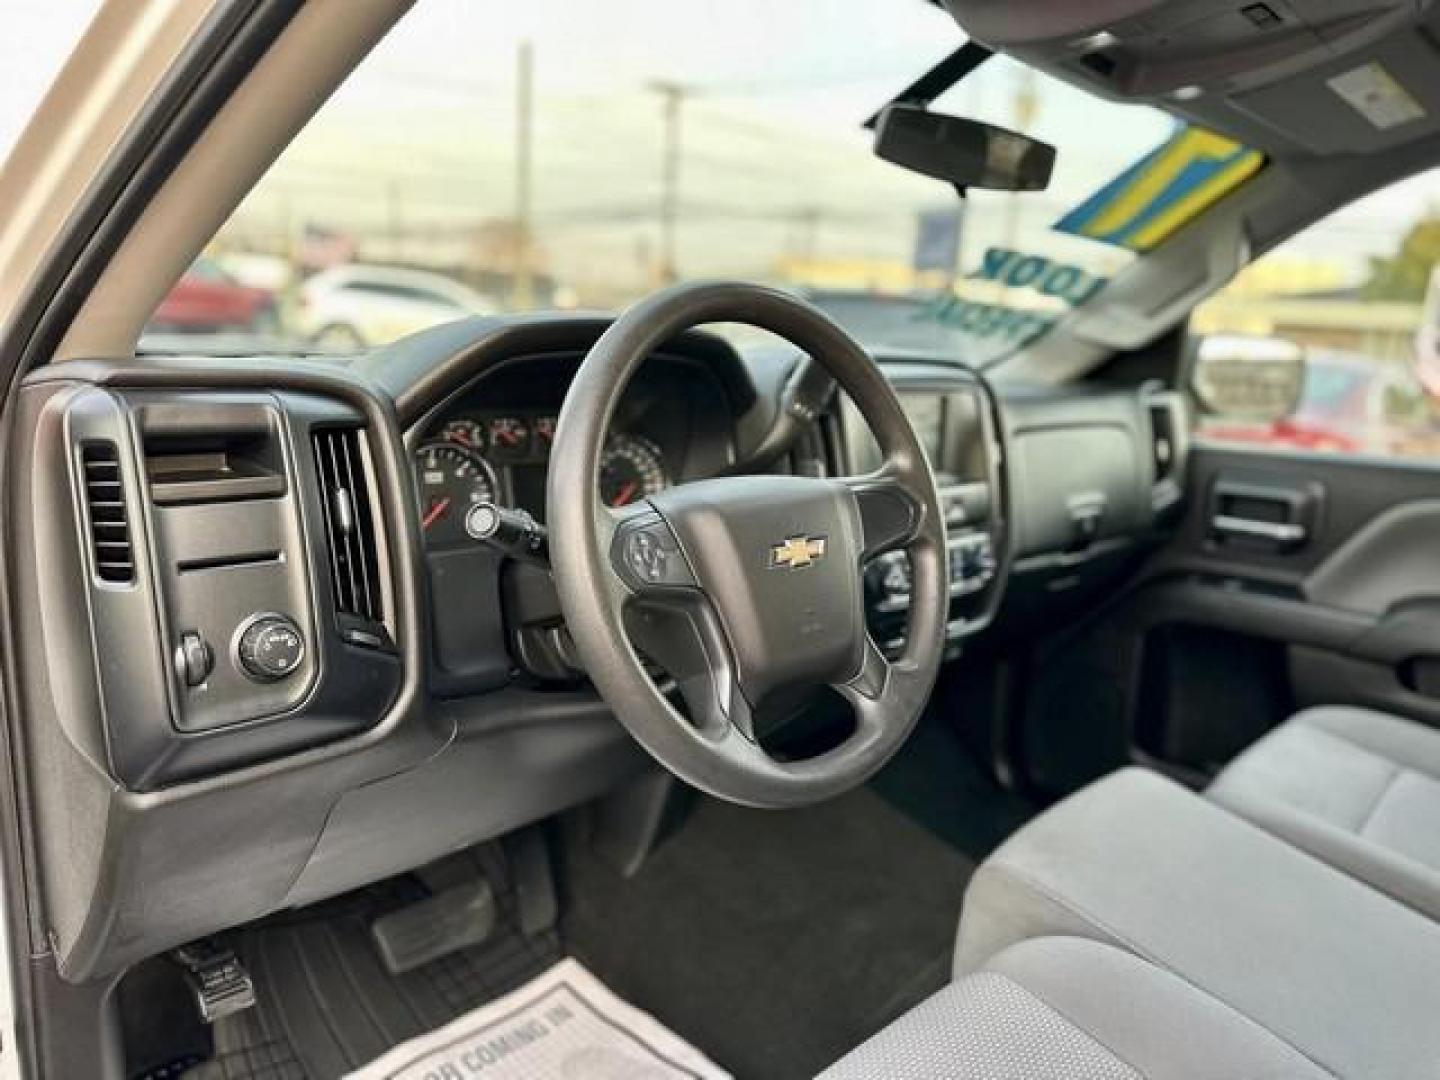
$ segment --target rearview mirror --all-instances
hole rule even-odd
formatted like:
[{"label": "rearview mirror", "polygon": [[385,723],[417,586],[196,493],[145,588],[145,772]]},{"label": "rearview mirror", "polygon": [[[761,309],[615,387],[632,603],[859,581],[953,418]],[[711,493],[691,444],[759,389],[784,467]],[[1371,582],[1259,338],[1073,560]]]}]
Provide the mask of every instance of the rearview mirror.
[{"label": "rearview mirror", "polygon": [[1055,147],[1008,130],[977,121],[935,113],[916,106],[899,104],[888,106],[877,120],[874,150],[878,157],[914,172],[953,184],[963,191],[971,187],[1018,191],[1042,191],[1049,183],[1055,159]]},{"label": "rearview mirror", "polygon": [[1290,416],[1298,405],[1305,381],[1305,349],[1294,342],[1282,339],[1236,335],[1210,335],[1199,340],[1191,373],[1190,387],[1204,412],[1234,420],[1268,423]]}]

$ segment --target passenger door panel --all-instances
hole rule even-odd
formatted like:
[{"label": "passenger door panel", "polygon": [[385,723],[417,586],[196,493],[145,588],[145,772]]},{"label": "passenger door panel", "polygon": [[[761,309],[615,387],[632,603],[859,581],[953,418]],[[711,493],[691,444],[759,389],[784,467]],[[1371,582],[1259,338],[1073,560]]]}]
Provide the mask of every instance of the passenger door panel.
[{"label": "passenger door panel", "polygon": [[[1233,752],[1292,707],[1314,704],[1354,704],[1392,711],[1440,727],[1440,464],[1303,453],[1262,452],[1199,442],[1191,448],[1188,510],[1178,534],[1148,571],[1135,599],[1135,628],[1140,638],[1131,726],[1140,754],[1164,759],[1174,746],[1201,745]],[[1272,702],[1268,710],[1238,709],[1266,719],[1236,732],[1234,715],[1206,718],[1163,706],[1187,691],[1200,698],[1216,696],[1200,683],[1231,680],[1226,699]],[[1272,656],[1285,664],[1279,693],[1268,672],[1236,660],[1217,668],[1199,653],[1232,650],[1238,655]],[[1166,731],[1167,717],[1154,715],[1158,705],[1183,727],[1208,724],[1231,731],[1219,744],[1197,732]],[[1190,660],[1175,654],[1177,628],[1190,628]],[[1172,763],[1204,774],[1222,762],[1193,758]],[[1155,649],[1170,650],[1156,671]]]}]

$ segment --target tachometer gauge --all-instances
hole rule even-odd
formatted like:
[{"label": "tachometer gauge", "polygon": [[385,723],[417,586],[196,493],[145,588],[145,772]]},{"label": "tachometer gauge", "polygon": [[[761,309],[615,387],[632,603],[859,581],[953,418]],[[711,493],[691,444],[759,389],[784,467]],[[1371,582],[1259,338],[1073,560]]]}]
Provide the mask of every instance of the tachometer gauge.
[{"label": "tachometer gauge", "polygon": [[426,443],[416,453],[416,475],[419,492],[422,531],[428,544],[439,545],[454,543],[465,539],[464,519],[474,503],[496,500],[498,491],[495,475],[485,459],[475,452],[452,441]]},{"label": "tachometer gauge", "polygon": [[602,457],[600,471],[600,494],[603,502],[610,507],[622,507],[648,497],[668,487],[670,482],[665,472],[662,458],[658,447],[648,440],[635,435],[617,434],[608,440]]}]

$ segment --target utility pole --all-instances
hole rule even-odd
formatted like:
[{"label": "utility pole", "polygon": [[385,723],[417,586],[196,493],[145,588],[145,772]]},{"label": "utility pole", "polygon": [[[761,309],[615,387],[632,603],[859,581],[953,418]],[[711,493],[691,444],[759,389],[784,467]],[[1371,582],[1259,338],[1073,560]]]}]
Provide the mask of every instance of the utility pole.
[{"label": "utility pole", "polygon": [[532,238],[533,220],[532,195],[533,157],[533,47],[530,41],[523,41],[518,45],[516,73],[516,152],[513,291],[512,306],[517,310],[528,310],[534,306],[534,275]]},{"label": "utility pole", "polygon": [[660,240],[660,255],[659,276],[661,284],[671,284],[679,279],[676,255],[676,234],[679,206],[679,185],[682,145],[681,141],[683,104],[693,91],[677,82],[653,81],[648,88],[661,96],[663,104],[665,129],[663,159],[661,200],[659,210]]}]

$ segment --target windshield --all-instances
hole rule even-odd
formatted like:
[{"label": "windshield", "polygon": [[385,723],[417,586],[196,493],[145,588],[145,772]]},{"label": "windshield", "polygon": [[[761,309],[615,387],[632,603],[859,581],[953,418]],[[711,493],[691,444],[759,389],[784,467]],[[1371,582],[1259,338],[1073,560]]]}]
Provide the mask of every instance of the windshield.
[{"label": "windshield", "polygon": [[616,309],[677,278],[725,277],[772,283],[815,299],[870,345],[982,364],[1032,339],[1136,257],[1128,248],[1053,227],[1111,179],[1171,135],[1174,123],[1153,109],[1105,103],[998,56],[937,103],[937,108],[1028,131],[1060,148],[1055,178],[1044,194],[974,192],[965,207],[948,187],[875,159],[862,120],[963,40],[949,16],[921,0],[735,0],[720,19],[710,6],[634,0],[600,6],[560,0],[496,6],[465,0],[421,0],[291,145],[154,314],[141,348],[151,351],[364,350],[464,313],[491,314],[547,308]]}]

